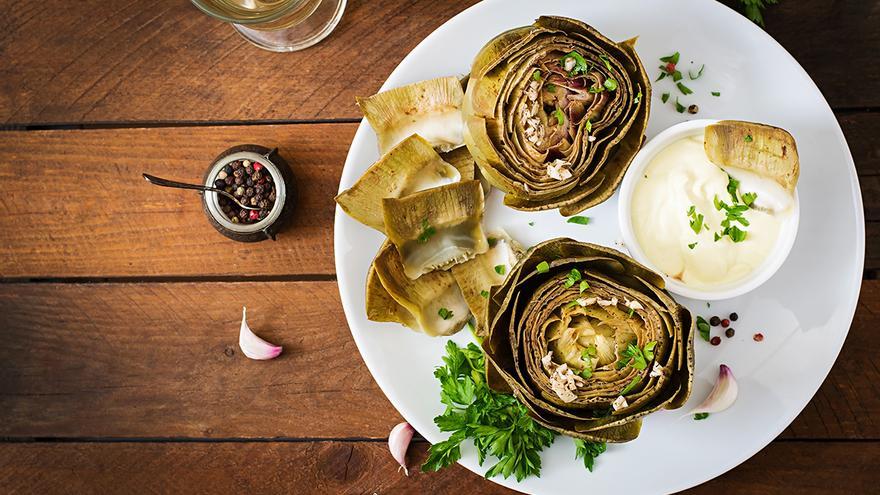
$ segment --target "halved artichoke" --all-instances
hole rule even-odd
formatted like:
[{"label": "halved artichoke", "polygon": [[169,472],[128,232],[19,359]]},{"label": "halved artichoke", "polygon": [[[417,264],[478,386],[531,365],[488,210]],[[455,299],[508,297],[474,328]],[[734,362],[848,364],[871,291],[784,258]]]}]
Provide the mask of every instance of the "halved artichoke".
[{"label": "halved artichoke", "polygon": [[486,315],[488,304],[488,297],[491,287],[501,284],[523,253],[521,245],[515,241],[504,231],[500,229],[489,233],[487,237],[490,247],[485,253],[477,255],[472,259],[452,267],[452,272],[477,323],[476,328],[476,336],[483,337],[487,334]]},{"label": "halved artichoke", "polygon": [[409,278],[405,273],[399,254],[392,244],[386,241],[380,249],[369,270],[366,289],[366,308],[368,319],[381,322],[397,322],[417,331],[433,336],[454,334],[462,328],[470,317],[469,309],[453,276],[449,271],[438,270],[424,275],[415,280]]},{"label": "halved artichoke", "polygon": [[402,197],[423,190],[474,178],[474,166],[472,161],[468,162],[460,153],[448,156],[455,159],[457,163],[450,163],[443,159],[423,137],[412,134],[385,154],[364,173],[353,186],[336,196],[335,200],[345,212],[360,222],[384,233],[384,221],[382,213],[382,199]]},{"label": "halved artichoke", "polygon": [[383,198],[383,212],[386,234],[400,254],[406,274],[413,279],[435,270],[444,270],[484,252],[488,249],[488,243],[481,225],[484,208],[484,197],[479,181],[471,180],[451,184],[418,192],[401,198]]},{"label": "halved artichoke", "polygon": [[357,103],[377,135],[380,150],[383,154],[411,134],[419,134],[434,146],[442,151],[448,151],[463,145],[461,116],[460,112],[463,96],[462,82],[457,78],[451,76],[423,81],[389,90],[366,98],[357,98]]},{"label": "halved artichoke", "polygon": [[533,247],[513,270],[502,285],[491,290],[488,314],[489,334],[482,344],[487,358],[487,380],[493,389],[514,394],[529,410],[537,422],[560,433],[591,441],[624,442],[638,437],[642,417],[661,408],[674,409],[686,403],[692,386],[694,324],[691,314],[665,292],[662,278],[627,256],[608,248],[567,239],[553,239]]},{"label": "halved artichoke", "polygon": [[725,120],[706,126],[704,133],[704,148],[710,161],[724,169],[731,167],[743,169],[773,180],[790,193],[794,191],[799,177],[799,158],[795,140],[789,132],[780,128],[764,124],[730,120]]},{"label": "halved artichoke", "polygon": [[465,125],[464,140],[483,173],[492,185],[505,192],[505,204],[520,210],[539,210],[559,208],[562,215],[572,215],[609,198],[621,180],[626,169],[643,141],[649,113],[651,85],[634,48],[635,39],[616,43],[583,22],[561,17],[540,17],[533,25],[509,30],[490,41],[479,53],[473,63],[462,109]]}]

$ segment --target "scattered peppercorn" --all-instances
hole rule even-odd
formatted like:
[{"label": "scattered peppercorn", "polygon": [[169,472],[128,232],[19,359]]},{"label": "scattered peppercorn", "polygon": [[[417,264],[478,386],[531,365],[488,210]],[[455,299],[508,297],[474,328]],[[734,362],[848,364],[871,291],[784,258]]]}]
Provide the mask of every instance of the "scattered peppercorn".
[{"label": "scattered peppercorn", "polygon": [[727,328],[730,324],[730,322],[728,319],[725,319],[721,320],[721,325],[723,328]]},{"label": "scattered peppercorn", "polygon": [[719,336],[715,336],[711,338],[710,343],[714,346],[720,345],[721,341],[720,337]]},{"label": "scattered peppercorn", "polygon": [[695,104],[691,104],[687,109],[688,113],[691,114],[697,114],[699,109],[697,105]]},{"label": "scattered peppercorn", "polygon": [[731,327],[732,328],[728,328],[725,332],[726,337],[731,338],[735,335],[735,329]]},{"label": "scattered peppercorn", "polygon": [[259,210],[248,210],[241,208],[233,201],[223,196],[218,196],[218,201],[221,211],[232,223],[241,224],[255,223],[267,217],[269,213],[274,206],[276,198],[276,191],[270,174],[266,172],[264,165],[246,160],[237,160],[221,168],[213,182],[214,186],[231,194],[244,205],[259,207]]},{"label": "scattered peppercorn", "polygon": [[755,333],[753,337],[753,340],[757,342],[759,342],[763,341],[764,337],[762,333]]},{"label": "scattered peppercorn", "polygon": [[709,321],[710,325],[712,326],[716,326],[720,325],[721,321],[721,319],[717,316],[712,316]]},{"label": "scattered peppercorn", "polygon": [[737,321],[738,319],[738,314],[734,312],[735,313],[731,313],[729,316],[730,321]]}]

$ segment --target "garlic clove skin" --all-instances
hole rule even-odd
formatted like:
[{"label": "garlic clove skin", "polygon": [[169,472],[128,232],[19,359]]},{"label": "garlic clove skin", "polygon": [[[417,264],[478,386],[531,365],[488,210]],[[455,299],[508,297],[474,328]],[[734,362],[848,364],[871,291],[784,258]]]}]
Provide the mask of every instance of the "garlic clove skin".
[{"label": "garlic clove skin", "polygon": [[738,393],[738,385],[732,371],[728,366],[721,364],[719,368],[719,374],[715,384],[712,390],[705,400],[693,410],[688,413],[688,415],[703,413],[717,413],[725,410],[732,406],[736,400]]},{"label": "garlic clove skin", "polygon": [[246,318],[246,307],[243,307],[243,313],[239,339],[239,346],[243,354],[250,359],[259,360],[269,360],[274,358],[281,354],[282,350],[282,346],[277,346],[262,339],[252,332],[247,323]]},{"label": "garlic clove skin", "polygon": [[393,457],[398,463],[404,471],[405,475],[409,476],[405,458],[407,450],[415,431],[411,425],[406,422],[402,422],[394,427],[389,434],[388,441],[389,449]]}]

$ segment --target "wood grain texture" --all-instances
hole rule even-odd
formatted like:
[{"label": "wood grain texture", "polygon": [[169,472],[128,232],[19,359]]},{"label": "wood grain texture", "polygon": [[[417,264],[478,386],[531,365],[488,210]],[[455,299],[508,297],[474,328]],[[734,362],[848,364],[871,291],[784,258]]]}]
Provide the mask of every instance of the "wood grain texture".
[{"label": "wood grain texture", "polygon": [[[356,351],[340,306],[335,282],[261,282],[253,283],[31,284],[0,284],[0,324],[6,343],[0,347],[0,437],[81,437],[294,438],[383,438],[400,418],[373,381]],[[866,281],[852,330],[835,367],[815,398],[782,436],[786,438],[880,439],[880,345],[874,335],[880,323],[880,281]],[[237,338],[242,303],[249,307],[249,322],[260,335],[285,347],[281,358],[268,362],[252,362],[239,353]]]},{"label": "wood grain texture", "polygon": [[[422,473],[411,467],[410,477],[404,476],[382,442],[301,442],[294,443],[128,443],[0,444],[0,483],[8,493],[22,494],[67,493],[83,494],[154,493],[369,494],[373,493],[428,494],[458,493],[515,494],[457,465],[437,473]],[[685,493],[718,495],[733,494],[825,495],[843,493],[872,493],[880,481],[875,463],[880,454],[880,443],[792,442],[775,442],[740,466],[716,479]],[[418,466],[426,456],[426,443],[412,444],[408,456],[409,466]],[[589,477],[586,473],[584,486],[589,488]],[[602,469],[600,457],[597,468]]]},{"label": "wood grain texture", "polygon": [[[352,0],[336,31],[322,43],[302,52],[281,55],[258,50],[236,35],[230,27],[198,12],[189,2],[178,0],[127,2],[49,0],[25,3],[14,0],[0,0],[0,10],[6,14],[0,20],[0,122],[19,124],[49,123],[323,119],[359,117],[353,97],[373,94],[400,60],[421,40],[448,19],[472,4],[474,0],[430,1]],[[766,14],[768,32],[793,54],[813,78],[833,106],[858,107],[880,106],[880,92],[865,90],[880,85],[880,70],[873,57],[880,49],[880,15],[875,2],[805,0],[772,6]],[[473,53],[461,54],[468,61]]]},{"label": "wood grain texture", "polygon": [[[339,177],[356,124],[297,124],[285,125],[0,132],[0,183],[6,188],[0,202],[0,277],[218,276],[227,275],[333,274],[332,222]],[[180,180],[198,181],[211,160],[228,146],[247,142],[278,146],[291,164],[300,185],[298,206],[292,222],[275,243],[242,244],[229,241],[211,228],[201,211],[200,199],[195,193],[151,186],[139,177],[143,171]],[[880,112],[858,112],[839,117],[851,145],[861,182],[868,222],[880,221],[880,141],[871,137],[880,134]],[[880,239],[869,237],[866,267],[871,270],[880,268]],[[869,234],[879,230],[869,223]]]},{"label": "wood grain texture", "polygon": [[[0,132],[0,182],[6,192],[0,196],[0,277],[140,276],[184,276],[292,274],[329,274],[334,272],[332,234],[335,196],[344,159],[356,126],[352,124],[315,124],[307,125],[206,127],[61,131]],[[200,182],[205,170],[220,152],[242,142],[279,148],[293,170],[298,186],[298,200],[291,222],[275,241],[245,244],[228,240],[213,229],[202,211],[200,196],[196,192],[152,186],[140,176],[144,172],[186,182]]]}]

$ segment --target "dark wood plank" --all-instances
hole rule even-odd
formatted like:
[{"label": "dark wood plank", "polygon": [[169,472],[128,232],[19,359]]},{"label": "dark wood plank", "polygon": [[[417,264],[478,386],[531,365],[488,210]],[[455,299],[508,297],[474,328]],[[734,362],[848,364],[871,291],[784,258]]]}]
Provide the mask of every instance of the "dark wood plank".
[{"label": "dark wood plank", "polygon": [[[355,128],[355,124],[315,124],[307,125],[204,127],[71,131],[0,132],[0,181],[5,191],[0,197],[0,277],[144,276],[182,276],[296,274],[329,274],[334,272],[332,236],[334,201],[343,162]],[[204,171],[218,154],[229,147],[246,142],[279,148],[297,177],[299,199],[291,222],[275,241],[247,244],[230,241],[212,229],[203,212],[197,192],[151,186],[140,176],[144,172],[187,182],[200,182]]]},{"label": "dark wood plank", "polygon": [[[356,124],[300,124],[290,125],[0,132],[0,179],[5,191],[0,197],[0,268],[1,277],[72,277],[315,274],[333,274],[332,221],[339,176]],[[279,147],[291,163],[301,186],[297,215],[278,241],[247,245],[232,242],[216,233],[204,218],[197,194],[151,186],[139,177],[144,171],[181,180],[198,181],[211,159],[227,147],[247,141]],[[880,141],[871,137],[880,134],[880,112],[847,113],[839,117],[851,145],[860,176],[868,221],[880,221]],[[869,238],[867,268],[880,269],[880,239]],[[878,231],[869,225],[869,233]]]},{"label": "dark wood plank", "polygon": [[[448,19],[472,4],[474,0],[435,1],[353,0],[336,31],[321,44],[302,52],[282,55],[260,51],[236,35],[229,27],[202,14],[187,2],[176,0],[119,3],[100,0],[21,2],[1,0],[0,10],[6,13],[0,21],[0,122],[22,124],[100,122],[347,118],[359,117],[353,97],[373,94],[395,66],[418,42]],[[875,2],[805,0],[776,5],[766,11],[768,32],[787,47],[813,77],[833,106],[860,107],[880,105],[880,72],[873,55],[880,50],[880,13]]]},{"label": "dark wood plank", "polygon": [[[306,493],[315,494],[410,493],[457,493],[514,494],[457,465],[437,473],[424,473],[412,468],[408,478],[401,473],[382,442],[302,442],[295,443],[130,443],[0,444],[0,483],[8,493],[71,493],[88,494],[129,493],[134,489],[140,493]],[[796,442],[775,442],[740,466],[716,479],[687,492],[695,494],[799,494],[872,493],[880,480],[875,464],[880,454],[880,443]],[[418,466],[426,456],[426,443],[416,443],[411,446],[408,458],[410,466]],[[589,487],[589,477],[586,473],[584,486]]]},{"label": "dark wood plank", "polygon": [[[0,347],[0,437],[178,437],[201,438],[252,437],[383,438],[399,418],[372,379],[358,355],[341,310],[335,282],[262,282],[258,283],[0,284],[0,326],[6,343]],[[856,318],[839,360],[813,401],[784,434],[785,438],[834,439],[880,439],[880,394],[876,393],[880,377],[880,345],[874,335],[880,323],[880,281],[866,281]],[[242,303],[248,305],[251,325],[264,337],[286,347],[283,356],[272,362],[253,362],[241,355],[236,344]]]}]

